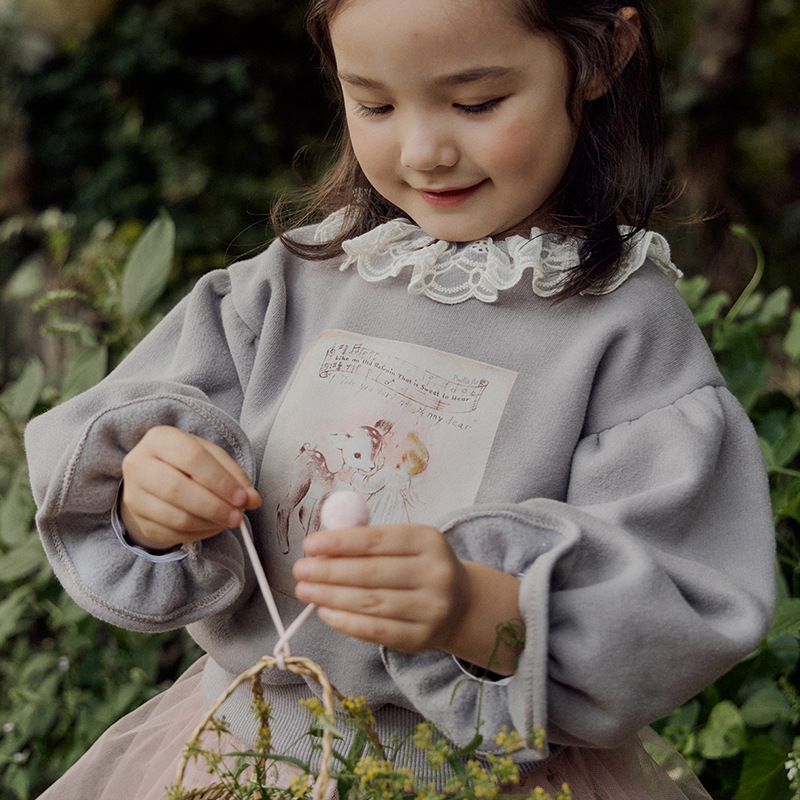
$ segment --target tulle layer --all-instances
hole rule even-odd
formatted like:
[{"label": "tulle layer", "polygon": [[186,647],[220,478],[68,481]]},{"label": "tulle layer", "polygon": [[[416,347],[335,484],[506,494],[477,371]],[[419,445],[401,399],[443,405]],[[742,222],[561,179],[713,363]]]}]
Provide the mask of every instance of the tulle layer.
[{"label": "tulle layer", "polygon": [[[204,662],[201,658],[172,687],[111,726],[73,767],[41,796],[39,800],[165,800],[167,786],[173,785],[183,747],[206,712],[199,686]],[[623,747],[610,750],[567,747],[541,765],[526,773],[520,783],[506,790],[525,796],[538,786],[556,797],[565,782],[569,784],[574,800],[711,800],[683,759],[649,728]],[[189,761],[183,783],[184,788],[199,788],[214,781],[203,759]],[[229,752],[248,749],[229,734],[206,732],[203,745],[218,752]],[[286,786],[296,773],[293,768],[282,764],[269,775],[273,785]],[[337,796],[333,784],[328,794],[329,800],[335,800]]]}]

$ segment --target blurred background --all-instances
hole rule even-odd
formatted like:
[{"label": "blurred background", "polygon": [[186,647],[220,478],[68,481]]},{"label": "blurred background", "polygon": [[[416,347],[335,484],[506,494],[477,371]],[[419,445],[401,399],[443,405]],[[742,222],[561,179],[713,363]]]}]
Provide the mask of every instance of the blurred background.
[{"label": "blurred background", "polygon": [[[269,238],[264,219],[275,193],[308,179],[325,163],[323,141],[334,117],[331,96],[321,82],[315,58],[303,32],[304,1],[291,0],[0,0],[0,219],[19,214],[37,214],[53,206],[74,216],[79,234],[101,221],[151,220],[164,207],[175,221],[186,270],[203,269],[209,257],[236,257]],[[683,215],[711,214],[710,222],[670,232],[678,263],[690,272],[702,269],[718,285],[734,291],[746,281],[753,267],[747,244],[729,234],[730,222],[746,223],[763,244],[769,265],[768,282],[800,288],[794,267],[800,255],[800,14],[796,0],[657,0],[673,180],[684,192],[674,210]],[[5,247],[0,264],[0,282],[19,262],[19,251]]]},{"label": "blurred background", "polygon": [[[326,165],[336,106],[303,29],[304,0],[0,0],[0,628],[0,797],[28,800],[56,778],[112,720],[168,684],[199,652],[181,633],[149,638],[104,626],[76,608],[55,583],[36,538],[21,436],[27,418],[97,382],[200,275],[264,246],[271,236],[267,217],[275,196],[313,180]],[[770,473],[778,530],[782,610],[760,651],[660,726],[713,788],[715,800],[800,800],[800,700],[796,690],[800,657],[800,416],[798,409],[800,342],[800,94],[800,9],[797,0],[655,0],[667,116],[670,177],[679,194],[670,211],[674,221],[655,224],[669,237],[676,263],[692,278],[682,289],[711,343],[726,378],[758,428]],[[759,264],[765,267],[759,289],[735,304]],[[700,216],[701,224],[676,224]]]}]

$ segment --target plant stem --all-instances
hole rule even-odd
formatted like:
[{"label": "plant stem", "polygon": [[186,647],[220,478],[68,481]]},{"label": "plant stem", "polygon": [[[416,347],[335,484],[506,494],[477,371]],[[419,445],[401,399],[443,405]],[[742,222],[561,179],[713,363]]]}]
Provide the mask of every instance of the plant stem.
[{"label": "plant stem", "polygon": [[725,320],[729,322],[734,320],[746,303],[759,284],[763,276],[765,268],[765,260],[763,250],[758,240],[745,225],[733,224],[730,229],[733,234],[749,241],[755,252],[756,256],[756,265],[755,270],[751,279],[725,317]]}]

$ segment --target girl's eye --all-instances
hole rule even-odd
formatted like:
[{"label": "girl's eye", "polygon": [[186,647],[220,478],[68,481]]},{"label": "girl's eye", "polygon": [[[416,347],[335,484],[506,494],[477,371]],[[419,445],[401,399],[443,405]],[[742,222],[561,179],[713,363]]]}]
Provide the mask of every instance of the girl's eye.
[{"label": "girl's eye", "polygon": [[459,113],[467,114],[469,115],[486,113],[492,110],[500,104],[504,98],[500,97],[479,104],[471,105],[466,105],[455,103],[453,104]]},{"label": "girl's eye", "polygon": [[394,108],[390,105],[386,105],[377,107],[370,107],[359,104],[357,108],[357,114],[364,117],[386,115]]}]

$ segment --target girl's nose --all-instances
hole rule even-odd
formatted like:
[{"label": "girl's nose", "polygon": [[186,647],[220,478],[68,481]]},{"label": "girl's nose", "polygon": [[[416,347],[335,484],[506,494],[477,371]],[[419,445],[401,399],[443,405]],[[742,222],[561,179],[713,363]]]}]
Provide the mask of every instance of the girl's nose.
[{"label": "girl's nose", "polygon": [[432,125],[422,124],[415,124],[405,129],[401,146],[401,162],[403,167],[418,171],[430,171],[437,168],[454,166],[458,160],[458,149],[454,141],[447,131]]}]

